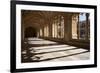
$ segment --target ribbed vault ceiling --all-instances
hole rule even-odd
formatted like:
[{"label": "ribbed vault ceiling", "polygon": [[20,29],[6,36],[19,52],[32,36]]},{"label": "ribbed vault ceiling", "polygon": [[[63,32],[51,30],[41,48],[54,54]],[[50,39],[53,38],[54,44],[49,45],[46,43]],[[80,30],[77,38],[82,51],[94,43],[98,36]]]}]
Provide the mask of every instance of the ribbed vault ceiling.
[{"label": "ribbed vault ceiling", "polygon": [[[29,10],[23,10],[21,11],[22,19],[22,25],[26,26],[29,25],[36,27],[41,27],[42,23],[44,25],[49,23],[52,22],[53,17],[59,15],[60,14],[64,14],[65,16],[65,12],[61,12],[47,11],[43,11]],[[70,13],[71,15],[71,12]],[[73,13],[72,12],[72,14],[73,14]],[[74,14],[75,14],[75,13],[74,12]]]},{"label": "ribbed vault ceiling", "polygon": [[[23,10],[21,11],[22,15],[22,24],[27,25],[32,24],[30,25],[34,25],[34,27],[41,26],[41,24],[45,24],[49,22],[51,22],[51,20],[53,17],[54,16],[58,14],[58,12],[46,11],[35,11],[31,10],[33,11],[29,10]],[[61,13],[60,11],[59,13]]]}]

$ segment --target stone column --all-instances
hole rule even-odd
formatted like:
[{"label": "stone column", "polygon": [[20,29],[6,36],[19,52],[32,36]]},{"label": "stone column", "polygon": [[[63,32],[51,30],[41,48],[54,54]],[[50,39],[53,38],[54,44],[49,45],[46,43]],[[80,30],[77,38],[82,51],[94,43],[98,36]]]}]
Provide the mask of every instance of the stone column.
[{"label": "stone column", "polygon": [[71,29],[72,31],[71,27],[71,23],[72,19],[71,20],[71,15],[67,13],[68,14],[64,15],[64,39],[65,41],[69,41],[71,38]]},{"label": "stone column", "polygon": [[89,41],[88,37],[88,33],[89,29],[88,31],[89,19],[89,13],[86,13],[86,19],[85,30],[86,36],[85,36],[87,41],[88,39]]}]

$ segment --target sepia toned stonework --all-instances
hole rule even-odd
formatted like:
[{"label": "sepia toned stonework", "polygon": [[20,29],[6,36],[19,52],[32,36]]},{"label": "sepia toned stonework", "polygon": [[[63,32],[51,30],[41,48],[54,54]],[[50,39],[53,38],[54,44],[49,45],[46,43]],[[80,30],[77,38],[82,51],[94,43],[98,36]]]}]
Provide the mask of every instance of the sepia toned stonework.
[{"label": "sepia toned stonework", "polygon": [[[21,56],[22,54],[22,62],[34,62],[51,61],[63,61],[84,60],[89,59],[90,39],[90,31],[89,14],[87,13],[70,12],[66,12],[42,11],[23,10],[22,10],[21,11],[21,45],[22,51]],[[80,15],[82,15],[82,14],[86,15],[86,19],[84,21],[80,21]]]}]

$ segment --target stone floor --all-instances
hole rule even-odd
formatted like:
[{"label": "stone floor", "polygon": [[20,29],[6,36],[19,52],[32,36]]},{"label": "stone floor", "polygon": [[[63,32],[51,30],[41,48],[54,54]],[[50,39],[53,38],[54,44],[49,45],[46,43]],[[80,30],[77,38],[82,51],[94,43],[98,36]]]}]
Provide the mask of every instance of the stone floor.
[{"label": "stone floor", "polygon": [[31,47],[27,47],[27,50],[22,50],[22,62],[36,62],[51,61],[68,61],[81,60],[85,60],[89,59],[90,55],[90,52],[88,50],[81,48],[80,48],[73,46],[64,44],[60,44],[60,43],[47,40],[35,38],[28,38],[28,41],[23,43],[26,43],[30,45],[31,45]]}]

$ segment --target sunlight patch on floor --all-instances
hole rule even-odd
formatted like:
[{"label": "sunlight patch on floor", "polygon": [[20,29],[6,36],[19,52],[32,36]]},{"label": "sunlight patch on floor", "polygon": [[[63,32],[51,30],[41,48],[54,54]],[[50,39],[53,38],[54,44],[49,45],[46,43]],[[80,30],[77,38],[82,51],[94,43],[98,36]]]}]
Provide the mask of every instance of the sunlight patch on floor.
[{"label": "sunlight patch on floor", "polygon": [[[56,44],[59,42],[55,42],[47,40],[46,40],[35,38],[28,38],[28,44],[34,44],[32,45],[39,44],[47,44],[49,45],[44,46],[40,46],[36,47],[33,46],[29,48],[30,54],[32,54],[34,55],[30,57],[33,61],[38,59],[38,61],[41,61],[39,62],[44,61],[67,61],[71,60],[69,61],[78,60],[86,60],[90,58],[90,52],[88,50],[81,48],[76,47],[74,46],[63,44]],[[21,52],[23,53],[21,54],[24,54],[28,52],[25,50]],[[53,44],[54,45],[51,45],[49,44]]]}]

